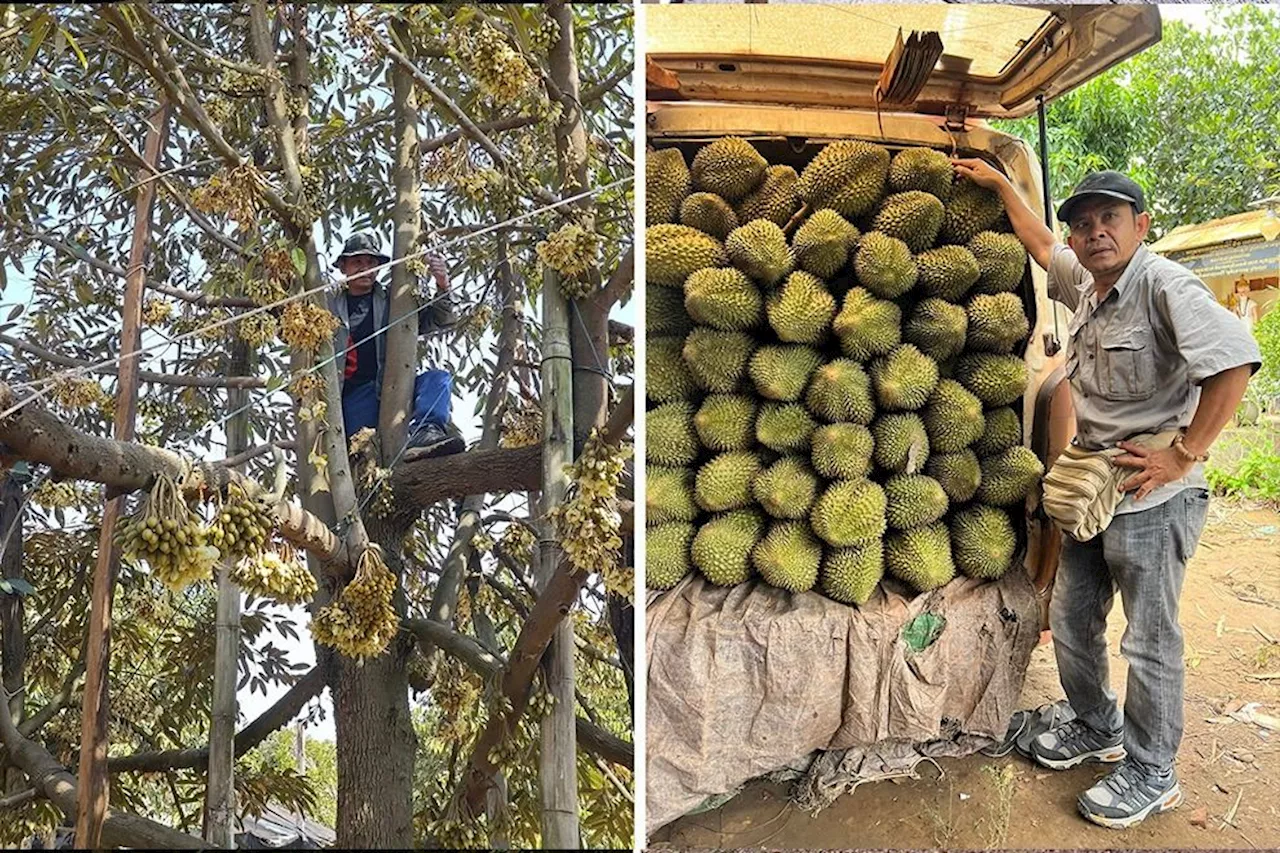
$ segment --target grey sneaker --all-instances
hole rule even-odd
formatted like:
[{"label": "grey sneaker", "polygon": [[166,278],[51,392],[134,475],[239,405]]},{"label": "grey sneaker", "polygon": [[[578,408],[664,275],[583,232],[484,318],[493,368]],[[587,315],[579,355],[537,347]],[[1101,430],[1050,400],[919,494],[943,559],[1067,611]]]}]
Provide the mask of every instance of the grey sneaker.
[{"label": "grey sneaker", "polygon": [[1123,733],[1107,734],[1099,732],[1079,719],[1072,719],[1055,728],[1038,735],[1031,745],[1032,758],[1049,769],[1064,770],[1088,761],[1112,763],[1123,760],[1127,755],[1123,743]]},{"label": "grey sneaker", "polygon": [[1126,761],[1118,768],[1078,797],[1078,810],[1088,820],[1102,826],[1115,829],[1123,829],[1133,826],[1151,815],[1171,810],[1179,805],[1183,798],[1176,776],[1171,770],[1160,775],[1134,761]]},{"label": "grey sneaker", "polygon": [[427,451],[423,456],[432,457],[457,454],[465,451],[465,442],[455,427],[451,430],[445,429],[434,423],[423,423],[411,436],[407,448],[422,449]]}]

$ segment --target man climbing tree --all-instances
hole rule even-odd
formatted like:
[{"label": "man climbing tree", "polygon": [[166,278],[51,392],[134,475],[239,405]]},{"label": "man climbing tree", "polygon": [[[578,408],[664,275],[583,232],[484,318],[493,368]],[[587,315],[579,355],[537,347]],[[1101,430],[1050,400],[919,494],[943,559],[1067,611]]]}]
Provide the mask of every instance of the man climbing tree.
[{"label": "man climbing tree", "polygon": [[[449,328],[457,319],[444,260],[433,254],[426,259],[438,291],[435,297],[419,292],[420,305],[412,318],[391,318],[388,290],[373,271],[386,265],[391,259],[379,251],[376,236],[359,232],[348,239],[334,265],[345,278],[330,295],[327,307],[339,321],[334,341],[335,353],[345,353],[341,372],[344,428],[348,439],[362,428],[377,428],[387,338],[380,333],[395,321],[417,326],[419,337]],[[449,374],[441,369],[418,375],[409,447],[422,448],[425,455],[439,456],[462,452],[465,446],[461,434],[448,418],[450,391]]]}]

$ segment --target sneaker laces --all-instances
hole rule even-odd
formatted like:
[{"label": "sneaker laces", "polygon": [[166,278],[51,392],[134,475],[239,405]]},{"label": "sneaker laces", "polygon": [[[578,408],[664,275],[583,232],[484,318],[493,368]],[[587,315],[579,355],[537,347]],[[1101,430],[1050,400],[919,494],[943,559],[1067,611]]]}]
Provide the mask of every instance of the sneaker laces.
[{"label": "sneaker laces", "polygon": [[1094,730],[1081,720],[1078,718],[1067,721],[1052,731],[1062,746],[1070,747],[1087,745],[1086,740],[1090,734],[1095,734]]},{"label": "sneaker laces", "polygon": [[1134,761],[1125,761],[1103,780],[1103,784],[1123,801],[1134,795],[1151,795],[1157,793],[1159,787],[1151,773]]}]

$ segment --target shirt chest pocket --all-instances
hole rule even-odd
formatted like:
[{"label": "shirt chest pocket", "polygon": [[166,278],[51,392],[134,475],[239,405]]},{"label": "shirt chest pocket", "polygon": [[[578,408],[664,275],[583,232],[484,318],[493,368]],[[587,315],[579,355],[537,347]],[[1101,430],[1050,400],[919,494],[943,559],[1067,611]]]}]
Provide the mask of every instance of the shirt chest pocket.
[{"label": "shirt chest pocket", "polygon": [[1156,387],[1156,373],[1154,339],[1149,329],[1134,324],[1106,329],[1101,335],[1098,350],[1100,360],[1098,382],[1100,392],[1108,399],[1119,401],[1135,401],[1148,399],[1154,394]]}]

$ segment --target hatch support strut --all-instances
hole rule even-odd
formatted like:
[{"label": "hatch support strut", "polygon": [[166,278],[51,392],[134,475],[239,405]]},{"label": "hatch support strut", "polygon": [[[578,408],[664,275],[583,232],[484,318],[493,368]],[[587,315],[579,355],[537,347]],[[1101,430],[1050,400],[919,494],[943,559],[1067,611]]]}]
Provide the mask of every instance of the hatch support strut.
[{"label": "hatch support strut", "polygon": [[[1046,115],[1044,95],[1040,93],[1037,97],[1038,139],[1038,151],[1042,175],[1042,192],[1044,203],[1044,221],[1047,228],[1053,231],[1053,208],[1050,189],[1049,160],[1047,138]],[[1057,310],[1051,304],[1050,308],[1054,319],[1054,334],[1052,340],[1044,342],[1046,355],[1051,357],[1059,351],[1061,344],[1059,331]]]}]

